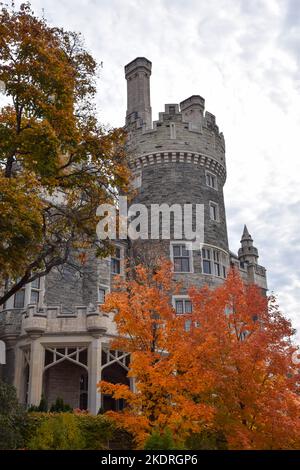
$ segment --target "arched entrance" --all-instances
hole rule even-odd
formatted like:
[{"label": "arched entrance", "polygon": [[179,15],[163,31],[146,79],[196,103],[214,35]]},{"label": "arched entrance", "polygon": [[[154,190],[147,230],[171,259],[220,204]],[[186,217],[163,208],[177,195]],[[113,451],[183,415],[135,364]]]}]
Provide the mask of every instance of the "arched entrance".
[{"label": "arched entrance", "polygon": [[65,347],[61,348],[49,347],[45,347],[45,363],[43,383],[43,390],[49,409],[59,396],[64,402],[74,408],[87,409],[88,403],[88,378],[87,351],[87,347]]},{"label": "arched entrance", "polygon": [[[130,355],[121,351],[110,350],[104,348],[102,351],[102,380],[115,384],[122,384],[130,386],[130,380],[127,376],[129,368]],[[110,396],[103,394],[101,407],[104,412],[110,410],[119,411],[123,409],[125,405],[125,401],[122,399],[116,400]]]}]

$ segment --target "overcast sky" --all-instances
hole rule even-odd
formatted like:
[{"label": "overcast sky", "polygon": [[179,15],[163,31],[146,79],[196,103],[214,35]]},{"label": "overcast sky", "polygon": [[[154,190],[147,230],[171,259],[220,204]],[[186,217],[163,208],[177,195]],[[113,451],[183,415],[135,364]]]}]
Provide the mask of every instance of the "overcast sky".
[{"label": "overcast sky", "polygon": [[269,288],[277,294],[281,308],[300,330],[300,152],[300,0],[32,0],[32,6],[37,14],[44,14],[50,24],[82,32],[87,47],[98,62],[102,62],[97,99],[101,121],[116,126],[123,125],[126,108],[126,86],[123,69],[124,65],[138,56],[144,56],[152,61],[151,96],[154,120],[165,103],[178,103],[193,94],[199,94],[205,98],[207,110],[216,115],[217,123],[225,135],[228,178],[225,187],[225,196],[229,237],[231,249],[237,251],[244,223],[246,223],[260,254],[259,262],[267,267]]}]

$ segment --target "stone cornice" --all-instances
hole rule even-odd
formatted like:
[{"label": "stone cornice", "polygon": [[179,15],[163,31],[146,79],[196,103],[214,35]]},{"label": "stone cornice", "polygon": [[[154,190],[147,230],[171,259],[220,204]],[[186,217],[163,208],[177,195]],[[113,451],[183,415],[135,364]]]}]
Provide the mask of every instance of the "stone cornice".
[{"label": "stone cornice", "polygon": [[130,168],[134,171],[145,167],[159,164],[174,163],[188,163],[196,165],[202,166],[219,176],[224,184],[226,180],[226,169],[224,165],[219,162],[213,157],[209,155],[203,153],[191,152],[175,152],[171,150],[165,150],[162,152],[157,152],[149,153],[130,158],[129,163]]}]

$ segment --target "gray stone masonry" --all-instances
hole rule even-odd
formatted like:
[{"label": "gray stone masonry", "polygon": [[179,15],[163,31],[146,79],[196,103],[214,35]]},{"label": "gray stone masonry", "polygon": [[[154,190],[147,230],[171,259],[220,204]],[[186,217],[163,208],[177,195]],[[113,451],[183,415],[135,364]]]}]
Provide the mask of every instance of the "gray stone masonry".
[{"label": "gray stone masonry", "polygon": [[[180,294],[187,295],[190,286],[200,287],[206,284],[213,288],[223,283],[230,265],[235,265],[246,283],[256,283],[265,293],[267,289],[266,269],[257,263],[259,253],[245,226],[238,255],[229,251],[225,207],[223,189],[226,179],[225,140],[213,114],[205,110],[205,99],[199,95],[193,95],[178,103],[167,103],[156,121],[152,122],[150,91],[151,62],[147,58],[139,57],[125,66],[125,76],[127,83],[127,106],[126,121],[128,162],[132,172],[136,194],[133,202],[143,204],[150,208],[151,204],[167,205],[204,204],[204,249],[209,251],[212,270],[210,275],[205,273],[208,269],[200,246],[191,253],[189,273],[174,273],[174,278],[182,287]],[[109,363],[107,369],[101,367],[101,348],[111,340],[117,333],[112,314],[108,315],[102,312],[98,297],[99,287],[108,291],[113,289],[114,275],[111,271],[111,259],[97,259],[92,250],[88,255],[81,274],[68,267],[53,271],[47,276],[40,293],[40,305],[27,304],[30,300],[30,285],[27,289],[26,305],[21,309],[13,309],[13,298],[0,313],[0,339],[5,341],[7,350],[7,364],[0,367],[0,376],[16,386],[20,399],[38,405],[43,389],[51,405],[59,395],[72,406],[78,407],[80,402],[80,377],[88,373],[88,406],[96,414],[100,406],[100,398],[96,386],[102,375],[106,380],[126,382],[126,371],[117,363]],[[121,250],[122,259],[129,255],[133,264],[143,263],[149,266],[154,258],[172,259],[172,221],[171,226],[171,240],[117,240],[116,244]],[[64,359],[60,362],[45,370],[44,355],[47,345],[55,348],[78,347],[84,343],[88,351],[86,369]],[[29,369],[29,381],[24,382],[25,360],[30,350]],[[213,257],[219,254],[222,267],[219,273]],[[210,208],[211,204],[216,208],[216,221]],[[121,264],[121,274],[124,274],[124,260]],[[24,393],[28,385],[28,394]]]}]

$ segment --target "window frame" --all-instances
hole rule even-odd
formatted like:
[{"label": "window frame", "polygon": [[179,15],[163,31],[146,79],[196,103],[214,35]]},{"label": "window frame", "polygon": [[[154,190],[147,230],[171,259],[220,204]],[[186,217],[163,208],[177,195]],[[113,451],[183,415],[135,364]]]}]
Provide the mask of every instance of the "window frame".
[{"label": "window frame", "polygon": [[[227,253],[218,247],[210,245],[201,245],[201,254],[202,274],[204,275],[213,276],[222,279],[226,279],[227,275],[228,262],[226,263],[225,257],[229,257]],[[204,263],[209,263],[210,268],[210,272],[205,272],[204,267]]]},{"label": "window frame", "polygon": [[[28,305],[35,305],[39,308],[42,307],[43,299],[43,295],[45,288],[45,276],[38,278],[32,282],[28,283],[14,294],[6,303],[6,309],[10,308],[21,309],[26,309]],[[20,291],[24,291],[24,299],[23,306],[17,307],[15,297]],[[31,298],[32,292],[37,293],[37,302],[33,302]],[[32,286],[32,283],[39,283]]]},{"label": "window frame", "polygon": [[[109,286],[102,284],[98,284],[97,297],[97,302],[99,305],[103,305],[105,302],[106,295],[110,292]],[[102,302],[100,301],[99,292],[100,290],[104,291],[104,302]]]},{"label": "window frame", "polygon": [[[209,217],[211,221],[216,222],[220,222],[219,209],[219,204],[213,201],[209,201]],[[214,209],[215,217],[217,218],[213,218],[212,215],[211,209]]]},{"label": "window frame", "polygon": [[[205,176],[206,186],[217,191],[218,191],[218,180],[216,175],[210,171],[205,170]],[[215,186],[209,184],[209,178],[213,178],[213,179],[215,182]]]},{"label": "window frame", "polygon": [[[172,305],[174,309],[176,315],[191,315],[192,313],[193,308],[192,306],[192,302],[189,296],[187,295],[176,295],[172,296]],[[181,313],[177,313],[176,308],[176,303],[178,302],[182,302],[183,308],[184,311]],[[185,305],[188,302],[190,304],[191,310],[190,312],[186,312]]]},{"label": "window frame", "polygon": [[[123,247],[119,245],[115,245],[115,252],[110,258],[110,269],[111,273],[113,276],[118,275],[122,275],[123,273],[123,265],[122,263],[124,255]],[[113,269],[114,261],[119,263],[119,271],[117,272],[116,273]],[[120,253],[119,257],[116,256],[116,253],[118,249]]]},{"label": "window frame", "polygon": [[[40,302],[41,288],[41,278],[38,278],[36,279],[30,283],[30,291],[29,296],[30,294],[29,300],[29,304],[31,304],[39,306]],[[37,295],[37,302],[32,302],[32,293],[36,293]],[[32,284],[37,281],[38,281],[37,287],[32,285]]]},{"label": "window frame", "polygon": [[[26,289],[26,286],[16,292],[13,297],[13,305],[15,309],[20,309],[25,308]],[[23,297],[23,301],[21,306],[17,306],[16,303],[16,296],[17,296],[22,293]]]},{"label": "window frame", "polygon": [[[191,249],[191,243],[183,241],[172,241],[170,244],[170,258],[172,262],[173,266],[173,272],[177,274],[182,274],[193,273],[193,252]],[[177,271],[175,268],[175,259],[188,259],[189,266],[189,270],[188,271],[184,270]],[[180,251],[180,255],[174,256],[174,247],[177,247],[175,246],[179,246],[181,247]],[[182,247],[183,245],[188,252],[188,256],[182,256]]]}]

